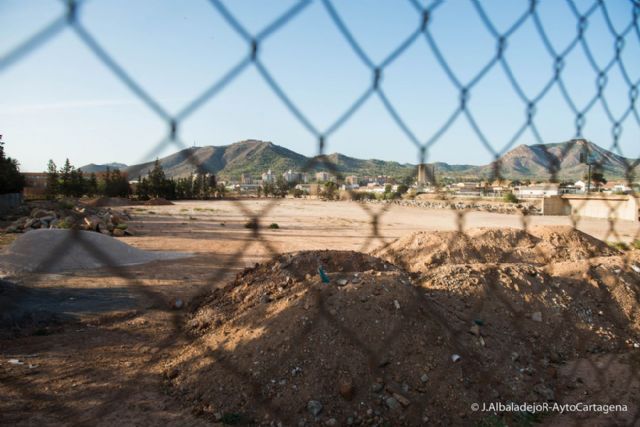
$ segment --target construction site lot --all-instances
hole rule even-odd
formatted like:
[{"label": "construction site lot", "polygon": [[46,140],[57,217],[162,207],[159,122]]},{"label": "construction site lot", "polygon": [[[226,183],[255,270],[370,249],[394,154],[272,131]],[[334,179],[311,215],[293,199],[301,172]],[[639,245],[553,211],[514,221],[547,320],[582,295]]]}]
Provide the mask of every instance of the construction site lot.
[{"label": "construction site lot", "polygon": [[[555,216],[530,216],[381,204],[295,199],[249,199],[181,202],[170,205],[117,206],[128,213],[130,237],[104,236],[146,253],[177,253],[177,257],[144,258],[145,263],[126,263],[86,269],[55,270],[55,255],[45,263],[50,270],[16,271],[4,276],[0,290],[0,425],[461,425],[637,425],[640,421],[640,251],[632,246],[640,237],[638,222]],[[625,404],[627,411],[557,413],[539,412],[473,411],[471,404],[495,402]],[[6,255],[25,235],[55,231],[38,230],[20,234],[1,234],[0,249]],[[119,246],[96,247],[96,259],[118,258]],[[47,258],[46,247],[31,242],[32,256]]]}]

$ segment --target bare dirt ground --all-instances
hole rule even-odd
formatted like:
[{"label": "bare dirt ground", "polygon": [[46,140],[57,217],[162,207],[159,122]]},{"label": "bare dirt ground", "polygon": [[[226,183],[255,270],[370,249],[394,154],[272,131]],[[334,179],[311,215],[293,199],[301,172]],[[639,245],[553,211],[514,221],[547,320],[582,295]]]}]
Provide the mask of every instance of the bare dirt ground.
[{"label": "bare dirt ground", "polygon": [[[160,261],[115,270],[105,269],[54,274],[31,274],[7,278],[14,283],[42,293],[54,293],[60,297],[61,311],[74,317],[75,321],[59,324],[32,325],[12,330],[12,336],[0,336],[0,425],[211,425],[213,419],[175,395],[167,386],[167,372],[188,341],[184,331],[183,314],[189,312],[191,299],[223,285],[246,267],[267,260],[279,252],[327,249],[369,252],[413,232],[467,230],[478,227],[528,227],[532,225],[573,225],[567,217],[526,217],[478,212],[461,212],[393,206],[360,205],[356,203],[289,200],[247,200],[243,201],[181,202],[168,206],[137,206],[129,208],[135,219],[129,223],[136,236],[121,239],[140,250],[190,252],[194,257],[173,261]],[[607,220],[581,219],[574,226],[595,238],[608,241],[634,241],[640,234],[640,225],[619,220],[612,231]],[[103,302],[96,311],[72,302],[91,293]],[[253,214],[259,218],[259,232],[247,226]],[[2,237],[0,244],[7,245],[11,238]],[[277,223],[278,229],[268,228]]]}]

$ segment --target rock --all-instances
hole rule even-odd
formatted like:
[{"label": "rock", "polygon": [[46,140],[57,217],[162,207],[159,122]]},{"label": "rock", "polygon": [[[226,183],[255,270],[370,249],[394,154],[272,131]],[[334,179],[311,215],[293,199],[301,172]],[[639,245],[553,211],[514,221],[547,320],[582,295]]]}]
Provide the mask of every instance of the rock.
[{"label": "rock", "polygon": [[348,284],[348,280],[346,279],[338,279],[340,280],[336,280],[338,281],[336,282],[338,286],[346,286]]},{"label": "rock", "polygon": [[353,399],[354,395],[354,387],[352,381],[349,379],[344,379],[340,384],[339,389],[339,393],[345,400],[350,401]]},{"label": "rock", "polygon": [[334,426],[338,425],[337,420],[334,418],[329,418],[325,423],[325,425],[330,426]]},{"label": "rock", "polygon": [[381,392],[383,390],[384,386],[382,383],[373,383],[371,387],[372,392],[377,393]]},{"label": "rock", "polygon": [[355,285],[356,284],[360,284],[361,282],[361,280],[360,279],[356,277],[351,280],[351,283]]},{"label": "rock", "polygon": [[395,398],[402,406],[406,407],[410,405],[410,400],[398,393],[393,393],[393,398]]},{"label": "rock", "polygon": [[173,306],[174,306],[175,309],[180,309],[182,308],[184,304],[182,300],[179,298],[177,298],[174,302]]},{"label": "rock", "polygon": [[264,304],[268,304],[269,303],[272,301],[272,297],[268,294],[263,294],[260,299],[260,302]]},{"label": "rock", "polygon": [[480,326],[476,324],[473,324],[470,329],[470,333],[471,333],[476,336],[480,336]]},{"label": "rock", "polygon": [[102,221],[98,216],[92,215],[93,216],[85,217],[83,220],[89,230],[97,231],[99,226]]},{"label": "rock", "polygon": [[461,356],[457,354],[453,354],[451,357],[451,359],[454,363],[459,361],[461,358]]},{"label": "rock", "polygon": [[400,305],[398,301],[396,300],[394,300],[394,305],[397,310],[399,310],[400,309]]},{"label": "rock", "polygon": [[397,399],[396,399],[393,397],[387,397],[389,398],[385,399],[385,405],[391,410],[396,410],[400,408],[400,404]]},{"label": "rock", "polygon": [[310,400],[307,405],[307,410],[308,408],[309,413],[315,417],[319,415],[322,411],[323,407],[322,403],[316,400]]},{"label": "rock", "polygon": [[25,229],[35,227],[33,226],[40,223],[40,220],[35,218],[30,218],[32,219],[29,219],[24,223],[23,228]]},{"label": "rock", "polygon": [[420,380],[422,383],[426,383],[428,381],[428,377],[427,374],[423,374],[420,378]]},{"label": "rock", "polygon": [[539,395],[548,401],[553,401],[555,398],[555,394],[553,390],[542,383],[541,383],[534,385],[534,391]]},{"label": "rock", "polygon": [[538,322],[542,322],[542,313],[540,312],[534,312],[533,314],[532,312],[531,319],[534,321]]}]

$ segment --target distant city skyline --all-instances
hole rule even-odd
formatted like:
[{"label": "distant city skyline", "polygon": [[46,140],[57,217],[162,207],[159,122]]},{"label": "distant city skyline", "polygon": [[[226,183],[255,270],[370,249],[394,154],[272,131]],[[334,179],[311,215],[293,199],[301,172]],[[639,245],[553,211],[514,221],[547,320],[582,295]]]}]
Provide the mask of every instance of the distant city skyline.
[{"label": "distant city skyline", "polygon": [[[68,27],[24,58],[0,70],[0,129],[8,155],[19,160],[23,171],[43,171],[49,158],[61,165],[67,157],[77,166],[115,162],[136,164],[179,151],[173,144],[147,158],[154,146],[168,134],[168,124],[157,116],[100,62]],[[207,1],[182,3],[149,1],[93,0],[81,7],[80,20],[117,63],[170,114],[177,113],[246,56],[248,45]],[[322,1],[313,1],[260,45],[258,57],[289,98],[319,131],[325,131],[371,85],[371,74],[338,31]],[[246,67],[224,89],[180,124],[179,133],[186,146],[221,146],[248,139],[267,140],[310,157],[317,153],[317,140],[285,106],[252,64]],[[382,73],[380,85],[404,122],[422,143],[433,136],[459,104],[459,93],[439,63],[425,37],[420,36]],[[496,42],[472,2],[449,2],[434,8],[428,27],[453,73],[465,85],[496,53]],[[416,164],[419,152],[374,94],[341,128],[327,137],[325,153],[338,152],[355,158],[388,160]],[[394,1],[358,2],[335,1],[331,3],[368,57],[377,64],[419,27],[422,17],[410,3]],[[526,121],[526,106],[516,94],[500,62],[471,90],[468,106],[476,122],[496,151],[500,151]],[[528,98],[540,91],[553,75],[554,65],[531,17],[507,39],[505,57]],[[30,2],[7,0],[0,3],[0,61],[15,47],[65,11],[62,2]],[[631,1],[604,2],[606,14],[599,7],[589,17],[584,38],[598,68],[604,69],[615,54],[615,31],[622,31],[632,19]],[[538,104],[534,117],[542,142],[528,130],[512,145],[563,142],[575,137],[575,118],[556,83]],[[427,161],[481,165],[493,159],[462,114],[430,149]],[[583,46],[578,44],[565,59],[562,82],[579,109],[585,107],[596,92],[597,75]],[[538,7],[539,18],[555,50],[561,51],[577,34],[577,21],[566,2],[541,0]],[[257,33],[296,2],[268,1],[252,2],[236,1],[223,4],[252,35]],[[603,94],[613,117],[620,118],[629,107],[629,88],[617,63],[608,69]],[[582,136],[608,150],[612,143],[612,125],[603,104],[598,100],[587,114]],[[484,1],[480,3],[499,32],[504,32],[530,5],[524,1]],[[637,108],[622,121],[620,144],[623,156],[640,158],[640,116]],[[628,32],[620,58],[632,82],[640,82],[640,30]],[[585,13],[593,2],[575,1],[579,13]]]}]

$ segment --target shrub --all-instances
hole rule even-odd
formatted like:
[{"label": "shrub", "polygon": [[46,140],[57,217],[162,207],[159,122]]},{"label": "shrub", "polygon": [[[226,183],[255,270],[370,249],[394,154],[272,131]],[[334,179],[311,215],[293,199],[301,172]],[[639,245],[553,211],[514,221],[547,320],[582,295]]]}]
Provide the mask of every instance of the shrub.
[{"label": "shrub", "polygon": [[640,249],[640,240],[634,240],[636,241],[632,242],[631,246],[636,249]]},{"label": "shrub", "polygon": [[61,209],[63,209],[70,210],[74,208],[74,204],[69,201],[65,200],[61,200],[58,204]]},{"label": "shrub", "polygon": [[244,224],[244,228],[251,229],[258,229],[258,223],[256,220],[253,220],[249,221]]},{"label": "shrub", "polygon": [[269,225],[269,228],[272,229],[278,229],[280,228],[278,224],[277,223],[273,223]]},{"label": "shrub", "polygon": [[623,242],[617,241],[619,242],[608,242],[608,245],[611,247],[620,251],[625,251],[629,250],[629,245]]},{"label": "shrub", "polygon": [[519,201],[519,200],[516,195],[510,192],[507,192],[503,197],[504,202],[509,203],[518,203]]}]

